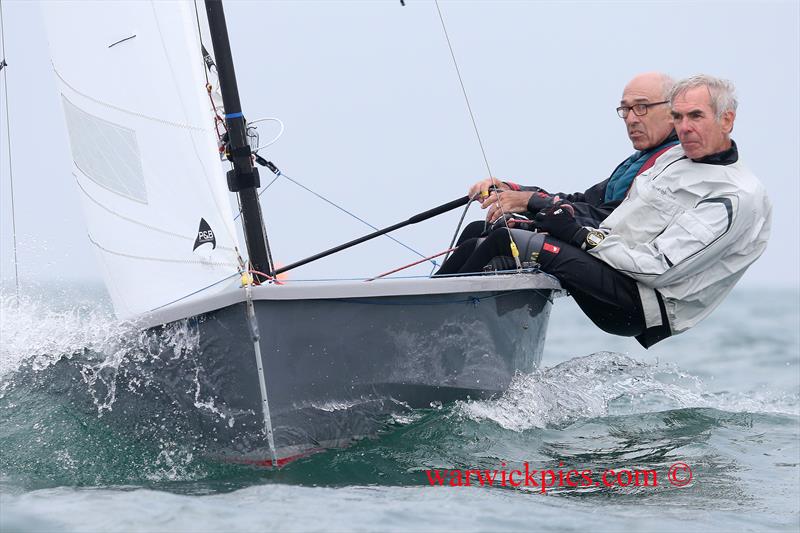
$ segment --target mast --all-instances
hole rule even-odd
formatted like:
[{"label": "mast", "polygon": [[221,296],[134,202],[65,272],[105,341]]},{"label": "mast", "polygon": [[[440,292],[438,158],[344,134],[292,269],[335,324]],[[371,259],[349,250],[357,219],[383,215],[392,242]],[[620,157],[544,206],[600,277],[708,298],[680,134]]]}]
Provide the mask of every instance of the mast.
[{"label": "mast", "polygon": [[[272,273],[273,266],[257,192],[260,182],[258,171],[253,165],[250,147],[247,142],[246,131],[246,122],[242,113],[234,67],[223,7],[221,0],[205,0],[205,4],[219,81],[225,112],[225,120],[228,132],[230,157],[234,168],[226,174],[229,191],[237,193],[242,214],[243,227],[249,260],[254,270],[265,273]],[[259,275],[255,277],[263,282]]]}]

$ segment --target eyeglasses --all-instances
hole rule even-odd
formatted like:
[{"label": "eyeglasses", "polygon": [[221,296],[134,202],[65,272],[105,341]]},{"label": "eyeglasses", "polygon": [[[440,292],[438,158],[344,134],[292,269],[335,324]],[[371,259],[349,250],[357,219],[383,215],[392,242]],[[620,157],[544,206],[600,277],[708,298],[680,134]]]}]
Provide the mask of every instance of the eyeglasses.
[{"label": "eyeglasses", "polygon": [[636,116],[643,116],[647,114],[648,108],[654,106],[664,104],[669,102],[667,101],[660,101],[662,102],[648,103],[639,103],[632,106],[621,106],[616,109],[618,116],[623,119],[627,118],[628,114],[632,109]]}]

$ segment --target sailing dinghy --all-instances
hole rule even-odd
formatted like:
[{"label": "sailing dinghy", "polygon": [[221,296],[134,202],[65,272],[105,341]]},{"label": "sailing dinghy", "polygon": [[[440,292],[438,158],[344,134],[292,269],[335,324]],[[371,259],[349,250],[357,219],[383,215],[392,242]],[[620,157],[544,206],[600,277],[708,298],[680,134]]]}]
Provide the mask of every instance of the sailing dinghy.
[{"label": "sailing dinghy", "polygon": [[[72,172],[81,197],[89,235],[117,316],[150,329],[188,322],[198,332],[199,346],[194,376],[175,378],[176,404],[195,409],[197,395],[214,400],[214,409],[199,412],[204,453],[231,461],[275,465],[376,432],[387,415],[399,410],[467,398],[486,398],[504,391],[516,372],[531,372],[540,361],[552,299],[561,289],[553,278],[533,270],[503,275],[338,282],[277,282],[258,200],[259,175],[254,166],[239,98],[221,2],[198,2],[44,2],[53,66],[68,131],[72,157]],[[242,217],[230,206],[235,192]]]}]

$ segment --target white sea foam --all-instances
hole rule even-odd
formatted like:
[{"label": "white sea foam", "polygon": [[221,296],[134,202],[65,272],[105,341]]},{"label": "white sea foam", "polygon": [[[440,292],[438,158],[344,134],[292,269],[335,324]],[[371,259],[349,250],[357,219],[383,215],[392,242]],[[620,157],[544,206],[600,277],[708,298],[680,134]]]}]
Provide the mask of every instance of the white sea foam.
[{"label": "white sea foam", "polygon": [[77,305],[56,311],[52,305],[41,298],[24,296],[18,302],[13,294],[0,293],[0,378],[4,377],[26,363],[39,370],[53,364],[63,357],[71,357],[86,350],[101,353],[107,353],[118,344],[118,340],[132,330],[130,325],[119,321],[106,310],[98,306]]},{"label": "white sea foam", "polygon": [[[187,320],[182,320],[168,325],[158,330],[139,331],[132,329],[125,335],[108,344],[103,361],[84,364],[81,374],[89,390],[99,414],[111,409],[116,399],[117,374],[125,362],[138,366],[140,375],[146,380],[149,374],[146,370],[146,363],[150,360],[159,358],[164,354],[169,354],[172,360],[196,355],[199,344],[199,329]],[[199,369],[195,368],[195,400],[198,407],[210,408],[214,412],[219,414],[212,397],[202,401],[198,377]]]},{"label": "white sea foam", "polygon": [[799,415],[800,400],[797,394],[781,394],[772,396],[764,393],[708,393],[702,380],[678,369],[675,365],[643,363],[623,354],[611,352],[599,352],[588,356],[573,358],[558,365],[528,374],[517,375],[505,393],[495,400],[460,402],[455,412],[475,420],[490,420],[507,429],[521,431],[532,428],[560,427],[579,420],[614,415],[652,412],[684,408],[711,408],[732,412],[742,412]]},{"label": "white sea foam", "polygon": [[[56,363],[63,358],[79,357],[82,377],[100,415],[111,408],[116,398],[117,374],[123,364],[140,364],[168,353],[174,359],[196,354],[199,343],[198,328],[184,320],[158,330],[144,331],[130,323],[116,319],[110,310],[95,302],[88,304],[76,303],[72,305],[64,295],[54,294],[68,303],[59,307],[41,297],[22,296],[18,301],[13,294],[2,292],[0,296],[0,379],[3,387],[7,386],[6,378],[25,365],[38,372]],[[146,385],[147,372],[127,383],[129,387]],[[213,399],[202,399],[198,381],[196,401],[213,406]]]}]

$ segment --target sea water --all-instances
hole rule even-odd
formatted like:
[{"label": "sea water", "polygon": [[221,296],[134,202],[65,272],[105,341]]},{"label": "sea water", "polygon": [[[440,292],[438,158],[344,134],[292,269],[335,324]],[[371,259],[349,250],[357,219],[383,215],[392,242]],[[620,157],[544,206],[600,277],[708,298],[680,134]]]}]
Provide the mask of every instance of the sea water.
[{"label": "sea water", "polygon": [[[542,530],[569,531],[728,531],[799,530],[800,522],[800,291],[736,289],[712,316],[692,330],[645,350],[632,341],[598,332],[569,298],[556,299],[541,369],[517,376],[506,393],[492,400],[436,405],[387,420],[381,433],[344,449],[326,451],[275,470],[219,464],[195,452],[179,414],[156,408],[145,417],[130,412],[130,424],[124,428],[108,423],[119,395],[147,388],[147,372],[132,372],[146,362],[155,340],[114,319],[102,288],[78,285],[25,288],[18,304],[11,290],[3,290],[0,360],[0,531],[388,531],[458,529],[468,531]],[[172,331],[164,342],[186,346],[190,357],[191,331]],[[637,474],[655,471],[648,483],[635,483]],[[210,399],[197,398],[197,409],[208,408]],[[517,469],[516,486],[508,478]]]}]

